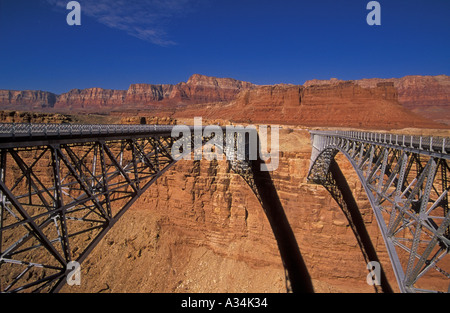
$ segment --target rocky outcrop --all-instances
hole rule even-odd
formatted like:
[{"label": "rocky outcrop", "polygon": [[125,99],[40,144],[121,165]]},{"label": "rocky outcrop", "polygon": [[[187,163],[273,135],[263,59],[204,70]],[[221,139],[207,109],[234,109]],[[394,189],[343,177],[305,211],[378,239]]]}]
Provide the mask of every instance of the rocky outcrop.
[{"label": "rocky outcrop", "polygon": [[20,110],[33,109],[44,110],[50,108],[62,113],[73,112],[129,112],[146,111],[156,115],[179,118],[199,116],[228,119],[241,122],[278,123],[298,124],[308,126],[323,126],[389,128],[416,127],[427,128],[443,127],[428,121],[433,120],[439,123],[450,124],[450,77],[445,75],[435,76],[408,76],[397,79],[366,79],[351,81],[342,81],[334,78],[330,80],[311,80],[302,85],[288,85],[284,84],[260,86],[230,78],[218,78],[195,74],[186,81],[176,84],[131,84],[127,90],[115,90],[98,88],[74,89],[59,96],[54,94],[42,91],[18,91],[0,90],[0,105],[4,108]]},{"label": "rocky outcrop", "polygon": [[446,127],[437,123],[422,117],[408,110],[399,103],[397,90],[391,82],[380,82],[373,88],[365,88],[353,82],[339,82],[334,84],[322,84],[302,86],[290,85],[259,86],[252,89],[242,91],[233,102],[227,105],[202,107],[200,106],[179,110],[173,115],[176,118],[202,116],[209,119],[217,118],[228,119],[235,122],[262,123],[272,123],[296,125],[311,127],[350,127],[380,129],[395,129],[409,127],[432,128]]},{"label": "rocky outcrop", "polygon": [[[397,90],[398,94],[398,101],[406,108],[420,115],[433,120],[450,125],[450,77],[446,75],[430,76],[407,76],[400,78],[381,79],[379,78],[355,80],[353,82],[364,88],[375,88],[380,83],[392,83]],[[304,86],[314,86],[328,84],[334,85],[344,82],[335,78],[328,80],[312,80],[305,82]]]},{"label": "rocky outcrop", "polygon": [[119,110],[132,109],[138,107],[143,107],[160,104],[169,105],[191,104],[232,101],[241,90],[255,88],[253,84],[229,78],[218,78],[195,74],[186,81],[175,85],[169,84],[131,84],[127,90],[115,90],[99,88],[74,89],[60,95],[42,91],[20,91],[0,90],[0,104],[3,108],[26,109],[38,109],[53,108],[59,111],[88,111],[95,112],[99,110],[110,111],[114,109]]},{"label": "rocky outcrop", "polygon": [[67,93],[61,95],[55,105],[57,109],[65,110],[69,109],[88,109],[101,108],[121,110],[125,109],[155,105],[159,104],[168,105],[173,105],[218,102],[231,101],[241,90],[253,88],[253,84],[236,80],[229,78],[218,78],[195,74],[185,83],[185,81],[175,85],[169,84],[133,84],[126,90],[109,90],[98,88],[93,88],[81,90],[73,90]]},{"label": "rocky outcrop", "polygon": [[23,91],[5,90],[0,90],[0,105],[5,108],[9,107],[20,108],[35,108],[39,109],[53,107],[58,99],[57,95],[50,92],[42,91],[38,90],[38,91],[27,90]]},{"label": "rocky outcrop", "polygon": [[0,122],[5,123],[31,123],[29,122],[36,123],[73,123],[80,122],[75,120],[72,116],[68,115],[58,114],[38,113],[32,112],[25,112],[10,110],[0,111]]},{"label": "rocky outcrop", "polygon": [[186,84],[180,84],[180,89],[184,90],[190,99],[195,103],[222,102],[233,100],[237,94],[243,90],[252,90],[255,86],[253,84],[229,78],[219,78],[209,77],[197,74],[191,76]]},{"label": "rocky outcrop", "polygon": [[70,91],[59,96],[54,108],[90,109],[99,108],[110,108],[116,106],[122,105],[126,96],[126,91],[120,90],[116,90],[97,88],[90,88],[86,89],[74,89]]},{"label": "rocky outcrop", "polygon": [[394,84],[398,90],[399,96],[399,101],[407,108],[428,118],[445,123],[450,125],[450,77],[445,75],[438,76],[410,76],[400,79],[394,80]]},{"label": "rocky outcrop", "polygon": [[185,84],[184,82],[174,85],[167,84],[163,85],[141,84],[132,84],[128,90],[126,98],[124,102],[125,105],[136,104],[154,104],[160,102],[172,104],[190,104],[199,103],[222,102],[233,100],[240,91],[254,88],[253,84],[229,78],[219,78],[204,76],[205,75],[193,74]]},{"label": "rocky outcrop", "polygon": [[399,105],[397,91],[392,84],[381,83],[374,88],[364,88],[352,82],[344,82],[334,85],[330,85],[310,86],[305,88],[302,97],[302,111],[300,120],[302,124],[309,126],[314,126],[355,127],[380,129],[393,128],[416,127],[436,127],[433,122],[416,115]]}]

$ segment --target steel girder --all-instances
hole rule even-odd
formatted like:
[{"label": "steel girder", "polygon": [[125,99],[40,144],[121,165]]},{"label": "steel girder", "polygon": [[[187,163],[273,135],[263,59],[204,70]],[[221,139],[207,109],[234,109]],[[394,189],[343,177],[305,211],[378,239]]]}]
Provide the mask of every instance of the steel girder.
[{"label": "steel girder", "polygon": [[[218,131],[225,135],[227,128],[221,128],[212,133],[203,134],[205,127],[188,127],[190,136],[172,137],[173,126],[143,125],[91,125],[47,124],[0,124],[0,292],[58,292],[66,282],[72,268],[72,261],[82,263],[105,235],[140,196],[166,171],[187,154],[193,154],[195,160],[197,151],[213,139]],[[251,137],[259,142],[257,130],[240,128],[233,130],[232,136],[223,136],[221,140],[214,141],[215,148],[226,155],[232,170],[244,178],[266,211],[271,207],[262,198],[254,177],[253,170],[258,170],[262,161],[251,157]],[[174,159],[172,149],[189,148]],[[286,284],[290,286],[289,267],[286,271]],[[269,219],[279,213],[267,213]],[[272,184],[271,194],[275,195],[276,191]],[[237,149],[244,143],[245,149]]]},{"label": "steel girder", "polygon": [[[86,133],[79,133],[66,126],[49,133],[50,125],[45,125],[46,135],[19,131],[16,142],[11,138],[2,143],[0,149],[0,292],[57,292],[66,282],[66,276],[73,270],[69,266],[73,260],[81,264],[98,243],[125,212],[129,209],[139,196],[176,162],[171,153],[172,146],[177,139],[171,136],[171,126],[143,127],[128,125],[112,128],[105,134],[105,128],[99,127],[99,132],[92,132],[93,127],[79,127]],[[202,146],[214,136],[205,137],[194,132],[190,137],[179,139],[188,141],[191,146],[199,142]],[[66,127],[71,133],[61,133]]]},{"label": "steel girder", "polygon": [[353,166],[366,192],[385,243],[399,287],[401,292],[448,292],[450,278],[450,259],[448,255],[450,244],[450,212],[448,207],[449,175],[449,138],[436,138],[374,133],[330,131],[311,131],[313,148],[308,180],[325,186],[329,190],[333,189],[330,183],[330,166],[338,152],[342,152]]},{"label": "steel girder", "polygon": [[34,291],[43,292],[59,290],[65,282],[68,264],[73,260],[81,263],[121,216],[154,181],[175,163],[170,154],[171,137],[156,136],[152,137],[108,141],[96,140],[79,144],[53,144],[20,148],[0,149],[0,179],[1,210],[0,227],[0,286],[2,292]]}]

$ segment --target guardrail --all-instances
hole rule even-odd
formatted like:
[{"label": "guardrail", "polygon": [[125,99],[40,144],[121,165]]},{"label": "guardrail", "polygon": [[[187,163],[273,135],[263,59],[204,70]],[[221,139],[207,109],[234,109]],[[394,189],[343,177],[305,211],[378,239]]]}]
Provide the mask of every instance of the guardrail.
[{"label": "guardrail", "polygon": [[0,123],[0,137],[7,138],[22,137],[45,136],[63,136],[86,135],[132,134],[160,132],[170,132],[174,126],[172,125],[127,125],[105,124],[43,124],[21,123]]},{"label": "guardrail", "polygon": [[449,154],[450,150],[450,138],[446,137],[420,136],[389,133],[362,132],[356,131],[310,131],[310,133],[325,136],[330,136],[376,143],[386,145],[397,146],[401,148],[407,148],[425,151],[436,152],[438,153]]}]

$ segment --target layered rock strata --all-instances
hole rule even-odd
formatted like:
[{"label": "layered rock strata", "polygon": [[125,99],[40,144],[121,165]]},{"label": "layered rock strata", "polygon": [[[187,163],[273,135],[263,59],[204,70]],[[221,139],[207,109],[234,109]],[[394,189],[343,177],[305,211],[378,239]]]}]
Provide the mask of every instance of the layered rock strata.
[{"label": "layered rock strata", "polygon": [[254,88],[253,84],[236,80],[231,78],[218,78],[195,74],[186,82],[182,82],[175,85],[169,84],[131,84],[127,90],[115,90],[99,88],[75,89],[59,95],[43,91],[20,91],[0,90],[0,105],[7,108],[34,109],[53,108],[62,111],[94,111],[100,109],[107,110],[132,108],[159,104],[174,105],[198,103],[218,102],[231,101],[242,90]]},{"label": "layered rock strata", "polygon": [[[360,119],[360,124],[365,125],[367,121],[366,108],[373,107],[372,111],[379,110],[378,116],[382,119],[388,114],[396,116],[405,115],[398,109],[387,108],[385,102],[375,103],[374,99],[390,101],[397,106],[401,105],[405,108],[412,111],[423,118],[427,118],[443,124],[450,124],[450,77],[445,75],[433,76],[406,76],[402,78],[382,79],[377,78],[346,81],[336,79],[306,81],[303,86],[285,85],[257,86],[253,84],[229,78],[218,78],[195,74],[186,81],[176,84],[131,84],[127,90],[116,90],[97,88],[77,89],[58,95],[43,91],[22,91],[0,90],[0,106],[5,109],[26,110],[55,110],[61,112],[135,112],[139,110],[173,114],[185,117],[207,105],[211,112],[219,111],[224,112],[228,111],[227,116],[238,116],[242,120],[260,120],[266,116],[272,120],[278,120],[291,123],[297,121],[313,122],[317,117],[315,111],[330,109],[334,117],[345,119],[348,114],[357,114],[351,118],[355,120]],[[300,103],[309,106],[318,105],[319,110],[299,110]],[[408,117],[413,128],[418,117]],[[351,103],[347,108],[341,108],[344,103]],[[405,123],[391,121],[392,125]],[[239,107],[232,106],[236,101]],[[336,125],[337,121],[332,122]]]},{"label": "layered rock strata", "polygon": [[[400,78],[381,79],[379,78],[355,80],[353,82],[358,85],[365,88],[375,88],[379,83],[386,82],[392,83],[398,92],[398,101],[405,107],[410,110],[427,118],[450,125],[450,77],[446,75],[428,76],[422,76],[414,75]],[[304,86],[330,84],[335,85],[344,82],[335,78],[328,80],[312,80],[305,82]]]},{"label": "layered rock strata", "polygon": [[[390,82],[379,82],[375,88],[364,88],[353,82],[341,82],[336,84],[325,84],[304,86],[290,85],[259,86],[250,90],[241,91],[235,100],[226,105],[199,105],[177,110],[172,116],[176,118],[202,116],[206,118],[220,118],[236,122],[261,123],[272,123],[296,125],[311,127],[348,127],[380,129],[395,129],[408,127],[431,128],[441,128],[445,126],[414,113],[404,107],[399,103],[397,89]],[[168,114],[166,111],[160,114]]]}]

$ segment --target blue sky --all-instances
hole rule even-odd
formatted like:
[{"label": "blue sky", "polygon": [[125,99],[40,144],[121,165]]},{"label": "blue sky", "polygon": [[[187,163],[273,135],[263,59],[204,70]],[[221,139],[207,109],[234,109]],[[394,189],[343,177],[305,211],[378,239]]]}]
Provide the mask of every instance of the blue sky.
[{"label": "blue sky", "polygon": [[62,93],[74,88],[99,87],[113,89],[127,89],[131,83],[176,83],[187,80],[194,73],[220,77],[230,77],[259,84],[271,84],[282,83],[301,84],[310,79],[328,79],[334,77],[345,80],[378,77],[382,78],[401,77],[407,75],[450,75],[450,0],[381,0],[381,26],[369,26],[366,22],[368,0],[317,0],[313,1],[219,0],[79,0],[81,7],[81,26],[69,26],[66,22],[68,0],[0,0],[0,89],[41,90]]}]

